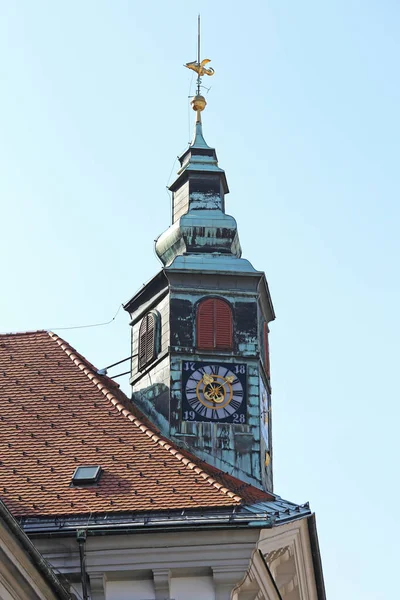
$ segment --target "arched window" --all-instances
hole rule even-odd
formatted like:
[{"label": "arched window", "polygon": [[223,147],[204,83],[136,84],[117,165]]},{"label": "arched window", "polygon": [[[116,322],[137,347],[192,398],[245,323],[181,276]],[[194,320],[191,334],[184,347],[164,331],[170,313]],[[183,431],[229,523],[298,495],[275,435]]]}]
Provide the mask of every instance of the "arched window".
[{"label": "arched window", "polygon": [[225,350],[231,350],[233,345],[233,326],[232,311],[230,306],[226,301],[216,298],[209,298],[200,302],[197,312],[197,346],[199,349],[210,350],[218,349]]},{"label": "arched window", "polygon": [[157,315],[153,312],[148,312],[142,320],[139,330],[138,357],[138,366],[139,370],[142,370],[157,357]]},{"label": "arched window", "polygon": [[269,340],[268,336],[269,332],[268,324],[264,322],[263,330],[263,334],[264,356],[264,365],[267,376],[270,378],[270,367],[269,346]]}]

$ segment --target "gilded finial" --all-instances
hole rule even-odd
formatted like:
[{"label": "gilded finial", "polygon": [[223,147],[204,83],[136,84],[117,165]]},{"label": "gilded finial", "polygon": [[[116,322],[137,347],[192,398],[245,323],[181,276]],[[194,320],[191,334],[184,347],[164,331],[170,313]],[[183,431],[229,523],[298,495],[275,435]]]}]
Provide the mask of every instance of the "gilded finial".
[{"label": "gilded finial", "polygon": [[200,113],[205,109],[207,103],[204,97],[200,94],[201,82],[201,78],[205,75],[212,76],[214,73],[214,68],[205,66],[210,62],[210,59],[206,59],[200,60],[200,15],[198,15],[198,52],[197,61],[193,61],[185,64],[184,66],[196,72],[198,76],[197,77],[197,90],[196,94],[191,101],[192,106],[193,110],[197,112],[197,117],[196,121],[201,123],[201,117]]}]

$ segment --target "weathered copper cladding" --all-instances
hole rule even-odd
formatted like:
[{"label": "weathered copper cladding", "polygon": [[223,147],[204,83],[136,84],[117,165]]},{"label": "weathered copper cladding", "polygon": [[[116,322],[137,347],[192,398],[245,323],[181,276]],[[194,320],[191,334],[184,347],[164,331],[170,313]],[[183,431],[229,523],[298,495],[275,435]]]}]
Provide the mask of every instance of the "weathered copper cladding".
[{"label": "weathered copper cladding", "polygon": [[225,214],[225,194],[229,192],[225,172],[219,167],[215,150],[207,145],[203,136],[201,123],[197,122],[195,128],[195,135],[191,144],[179,159],[181,166],[176,179],[170,187],[172,194],[172,224],[158,239],[156,243],[156,252],[163,263],[168,266],[172,263],[176,256],[188,253],[209,252],[217,252],[234,255],[240,257],[241,251],[235,218]]},{"label": "weathered copper cladding", "polygon": [[[175,181],[170,187],[172,194],[172,225],[156,240],[156,251],[164,266],[161,272],[137,293],[125,306],[132,318],[132,370],[131,381],[134,401],[166,436],[190,450],[201,459],[248,482],[272,491],[272,461],[266,461],[266,455],[271,452],[270,443],[271,420],[261,414],[261,406],[270,407],[270,384],[264,367],[263,348],[264,325],[275,318],[265,275],[257,270],[245,259],[241,258],[241,251],[235,218],[225,214],[225,194],[229,192],[224,171],[219,167],[215,150],[207,145],[203,135],[201,123],[197,121],[193,141],[180,158],[181,167]],[[190,422],[183,418],[182,368],[185,361],[226,364],[243,363],[247,371],[246,387],[246,419],[244,423]],[[196,346],[196,313],[198,304],[202,299],[213,296],[223,299],[231,306],[233,318],[233,346],[231,350],[199,350]],[[156,359],[145,369],[139,371],[137,361],[139,328],[143,318],[150,309],[158,312],[161,326],[160,350]],[[264,399],[263,406],[260,399],[262,392]]]}]

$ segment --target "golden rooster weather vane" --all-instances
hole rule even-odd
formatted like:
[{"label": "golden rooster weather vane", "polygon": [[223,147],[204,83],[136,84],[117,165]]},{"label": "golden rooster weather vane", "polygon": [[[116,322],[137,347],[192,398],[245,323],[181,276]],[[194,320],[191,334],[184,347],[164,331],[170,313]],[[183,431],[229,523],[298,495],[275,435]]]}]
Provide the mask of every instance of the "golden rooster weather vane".
[{"label": "golden rooster weather vane", "polygon": [[198,76],[201,77],[206,74],[210,76],[214,75],[214,69],[211,67],[207,68],[203,65],[209,64],[207,63],[211,62],[210,59],[203,59],[200,64],[196,61],[190,62],[185,64],[186,67],[198,73]]},{"label": "golden rooster weather vane", "polygon": [[198,52],[197,61],[193,61],[185,64],[184,66],[196,72],[198,76],[197,79],[197,91],[196,95],[191,102],[193,110],[197,111],[197,121],[201,121],[200,113],[205,107],[207,103],[204,97],[200,94],[201,82],[201,78],[205,75],[212,76],[214,73],[214,68],[205,66],[210,62],[210,59],[206,59],[200,60],[200,15],[198,15]]}]

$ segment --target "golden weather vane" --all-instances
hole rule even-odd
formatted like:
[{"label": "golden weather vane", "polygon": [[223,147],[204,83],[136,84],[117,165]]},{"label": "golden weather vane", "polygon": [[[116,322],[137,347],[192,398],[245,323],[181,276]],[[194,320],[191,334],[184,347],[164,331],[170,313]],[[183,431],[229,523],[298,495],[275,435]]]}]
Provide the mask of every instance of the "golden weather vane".
[{"label": "golden weather vane", "polygon": [[201,78],[205,75],[212,76],[214,73],[214,68],[205,66],[210,62],[210,59],[206,59],[200,60],[200,15],[198,15],[198,46],[197,61],[193,61],[185,64],[184,66],[196,72],[198,76],[197,79],[197,91],[196,95],[191,102],[193,110],[197,111],[198,119],[200,122],[200,112],[204,109],[206,105],[206,101],[204,97],[200,94],[201,82]]},{"label": "golden weather vane", "polygon": [[186,67],[198,73],[198,76],[201,77],[205,74],[212,76],[214,73],[214,69],[211,67],[207,68],[203,65],[205,65],[210,62],[211,62],[210,59],[203,59],[200,64],[196,61],[190,62],[185,64]]}]

